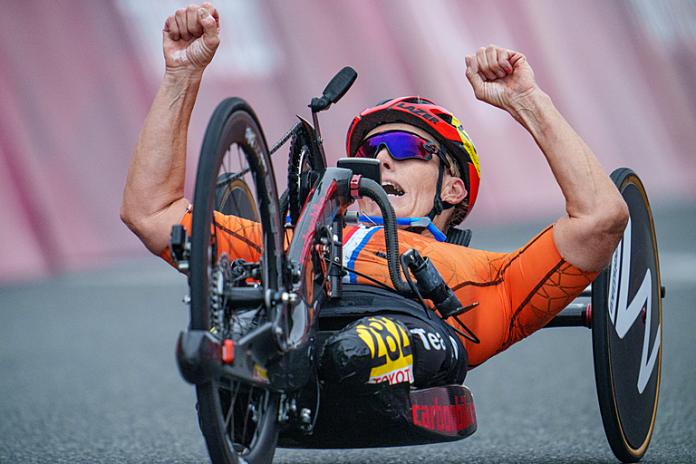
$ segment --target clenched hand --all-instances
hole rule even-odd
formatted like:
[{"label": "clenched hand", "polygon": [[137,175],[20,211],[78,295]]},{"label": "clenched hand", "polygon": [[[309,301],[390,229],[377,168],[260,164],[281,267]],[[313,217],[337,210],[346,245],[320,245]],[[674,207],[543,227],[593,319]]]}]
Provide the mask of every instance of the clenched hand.
[{"label": "clenched hand", "polygon": [[476,55],[466,56],[466,75],[473,88],[476,98],[499,108],[510,111],[514,108],[516,102],[538,89],[531,66],[527,62],[526,57],[518,52],[493,45],[477,49]]},{"label": "clenched hand", "polygon": [[167,70],[172,71],[186,70],[193,71],[202,71],[211,61],[219,44],[219,17],[217,11],[211,4],[206,2],[201,5],[189,5],[188,7],[179,9],[166,20],[163,31],[163,48]]}]

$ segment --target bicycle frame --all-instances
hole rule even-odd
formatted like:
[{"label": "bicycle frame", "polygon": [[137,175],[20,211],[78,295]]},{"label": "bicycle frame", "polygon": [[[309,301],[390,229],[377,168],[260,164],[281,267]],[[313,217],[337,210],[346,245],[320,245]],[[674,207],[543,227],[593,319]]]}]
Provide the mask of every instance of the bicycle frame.
[{"label": "bicycle frame", "polygon": [[[340,297],[341,272],[335,266],[342,268],[342,217],[351,202],[349,183],[353,174],[349,169],[337,168],[328,168],[310,196],[297,224],[294,235],[287,253],[288,266],[291,270],[294,282],[292,291],[297,295],[298,299],[291,311],[292,326],[285,342],[290,349],[298,346],[306,341],[318,312],[318,307],[325,297],[335,298]],[[317,264],[314,254],[318,234],[329,232],[329,236],[323,238],[326,243],[318,244],[326,248],[320,251],[330,253],[330,262],[324,270],[329,279],[329,287],[325,289],[325,295],[315,293],[314,270]]]},{"label": "bicycle frame", "polygon": [[[191,383],[196,384],[208,381],[213,377],[231,377],[276,391],[282,392],[301,388],[311,381],[316,370],[312,366],[314,359],[314,329],[321,303],[330,297],[340,297],[342,265],[341,244],[343,214],[352,201],[350,191],[351,170],[343,168],[328,168],[314,189],[300,217],[286,255],[286,282],[290,282],[290,290],[264,291],[259,288],[236,288],[227,295],[229,303],[242,305],[265,304],[270,311],[272,321],[261,325],[235,343],[230,340],[221,341],[206,331],[191,330],[180,333],[177,348],[177,358],[182,376]],[[319,286],[315,280],[317,266],[323,266],[321,254],[329,251],[331,264],[324,268],[324,281]],[[324,234],[318,241],[318,234]]]}]

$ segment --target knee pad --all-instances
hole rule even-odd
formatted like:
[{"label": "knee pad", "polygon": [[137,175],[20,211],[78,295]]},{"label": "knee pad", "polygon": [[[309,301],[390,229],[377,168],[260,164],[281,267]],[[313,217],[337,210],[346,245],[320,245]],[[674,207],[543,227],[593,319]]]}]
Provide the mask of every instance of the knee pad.
[{"label": "knee pad", "polygon": [[350,387],[387,382],[391,384],[414,383],[412,344],[408,330],[403,323],[385,316],[372,316],[360,319],[333,335],[326,341],[321,358],[319,371],[320,377],[324,381]]}]

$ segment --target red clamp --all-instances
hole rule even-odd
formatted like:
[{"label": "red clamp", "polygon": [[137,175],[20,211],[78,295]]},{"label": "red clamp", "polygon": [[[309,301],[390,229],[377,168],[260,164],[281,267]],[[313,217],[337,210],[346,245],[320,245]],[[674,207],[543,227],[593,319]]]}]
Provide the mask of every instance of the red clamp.
[{"label": "red clamp", "polygon": [[234,360],[235,352],[235,345],[233,340],[229,339],[225,339],[222,346],[222,359],[223,363],[227,364],[231,364]]},{"label": "red clamp", "polygon": [[359,189],[360,181],[362,177],[363,176],[359,174],[355,174],[351,177],[350,184],[350,192],[351,196],[353,199],[357,199],[361,198],[360,194],[359,193]]},{"label": "red clamp", "polygon": [[584,312],[585,323],[585,327],[592,328],[592,305],[588,303]]}]

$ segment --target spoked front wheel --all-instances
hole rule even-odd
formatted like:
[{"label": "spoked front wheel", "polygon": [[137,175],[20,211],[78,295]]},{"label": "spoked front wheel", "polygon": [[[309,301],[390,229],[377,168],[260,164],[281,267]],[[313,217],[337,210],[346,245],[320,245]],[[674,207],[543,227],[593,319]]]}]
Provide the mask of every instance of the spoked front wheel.
[{"label": "spoked front wheel", "polygon": [[[253,110],[240,98],[225,99],[216,109],[206,130],[196,179],[191,237],[190,281],[191,295],[191,330],[207,331],[224,347],[224,340],[236,342],[273,319],[273,314],[259,301],[229,301],[234,289],[243,288],[259,292],[276,291],[281,283],[282,261],[282,232],[276,185],[265,139]],[[272,460],[278,435],[277,422],[279,395],[268,388],[268,378],[265,366],[241,359],[227,361],[231,367],[247,370],[242,377],[217,373],[197,387],[199,422],[213,463],[267,463]]]}]

